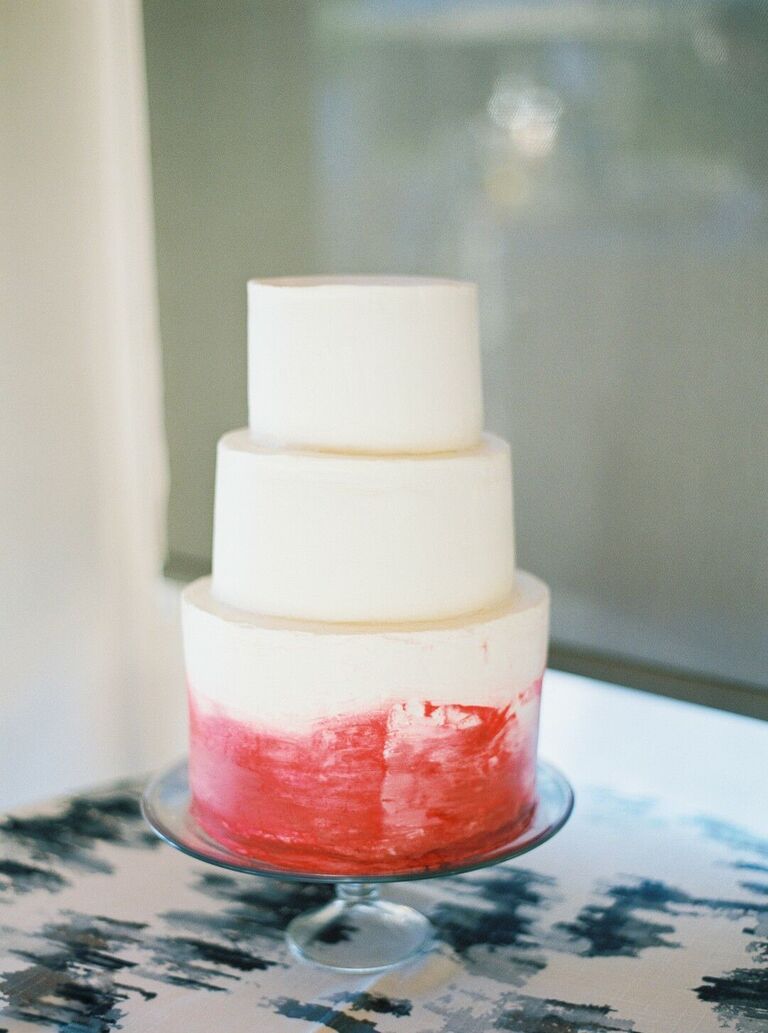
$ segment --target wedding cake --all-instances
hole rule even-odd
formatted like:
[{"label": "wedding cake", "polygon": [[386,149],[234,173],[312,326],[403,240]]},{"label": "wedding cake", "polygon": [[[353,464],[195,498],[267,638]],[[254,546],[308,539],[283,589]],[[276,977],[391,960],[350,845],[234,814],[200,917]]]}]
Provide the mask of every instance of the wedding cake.
[{"label": "wedding cake", "polygon": [[212,576],[195,581],[183,594],[183,625],[190,712],[190,778],[195,818],[209,836],[235,851],[304,873],[381,874],[452,864],[501,845],[530,819],[535,797],[535,767],[540,690],[547,649],[549,595],[541,580],[515,569],[510,451],[505,440],[484,432],[475,284],[435,278],[328,278],[253,280],[248,285],[249,427],[225,435],[218,445]]}]

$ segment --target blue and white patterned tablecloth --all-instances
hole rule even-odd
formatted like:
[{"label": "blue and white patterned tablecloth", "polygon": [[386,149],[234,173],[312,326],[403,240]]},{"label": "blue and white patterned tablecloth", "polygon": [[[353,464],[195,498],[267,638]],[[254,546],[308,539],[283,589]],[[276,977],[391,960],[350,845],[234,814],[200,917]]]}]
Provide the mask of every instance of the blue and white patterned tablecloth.
[{"label": "blue and white patterned tablecloth", "polygon": [[283,928],[295,914],[329,898],[330,888],[232,875],[186,858],[153,838],[140,819],[135,784],[120,784],[5,819],[0,842],[0,1030],[137,1031],[306,1033],[316,1029],[348,1033],[462,1033],[498,1030],[520,1033],[707,1033],[723,1029],[749,1033],[768,1032],[768,725],[553,673],[546,682],[542,753],[566,770],[577,789],[577,806],[570,824],[554,840],[518,861],[461,877],[390,886],[384,895],[425,909],[439,930],[440,944],[421,960],[385,974],[351,978],[293,961],[283,942]]}]

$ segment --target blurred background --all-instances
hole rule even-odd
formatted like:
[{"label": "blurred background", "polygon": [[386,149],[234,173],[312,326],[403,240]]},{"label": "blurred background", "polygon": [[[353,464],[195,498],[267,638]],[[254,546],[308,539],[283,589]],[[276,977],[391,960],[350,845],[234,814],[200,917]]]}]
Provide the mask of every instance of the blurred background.
[{"label": "blurred background", "polygon": [[158,764],[185,749],[186,722],[177,610],[182,582],[209,570],[215,443],[220,433],[245,423],[245,282],[248,277],[321,272],[427,274],[471,278],[479,283],[488,427],[513,440],[518,560],[554,588],[552,666],[744,713],[768,716],[768,3],[749,0],[143,0],[0,0],[2,273],[0,434],[3,676],[0,680],[0,807]]}]

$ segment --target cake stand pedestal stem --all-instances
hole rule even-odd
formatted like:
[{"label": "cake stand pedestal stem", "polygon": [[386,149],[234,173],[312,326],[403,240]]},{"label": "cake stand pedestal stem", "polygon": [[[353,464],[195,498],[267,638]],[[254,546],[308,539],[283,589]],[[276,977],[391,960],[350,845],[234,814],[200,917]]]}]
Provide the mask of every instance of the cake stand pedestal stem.
[{"label": "cake stand pedestal stem", "polygon": [[295,955],[333,969],[358,972],[373,972],[389,968],[420,953],[431,942],[433,930],[430,921],[418,911],[408,906],[380,900],[378,885],[361,882],[336,883],[336,898],[326,905],[299,916],[290,923],[286,932],[288,944]]}]

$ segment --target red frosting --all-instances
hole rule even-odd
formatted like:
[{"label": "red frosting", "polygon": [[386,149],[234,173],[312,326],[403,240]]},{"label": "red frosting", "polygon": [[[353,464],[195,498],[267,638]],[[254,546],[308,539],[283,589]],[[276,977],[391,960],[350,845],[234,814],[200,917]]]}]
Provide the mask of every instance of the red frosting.
[{"label": "red frosting", "polygon": [[[333,874],[384,874],[460,864],[463,860],[500,846],[530,819],[534,798],[538,702],[540,679],[503,709],[455,704],[393,703],[379,710],[321,720],[301,734],[240,722],[222,713],[201,712],[190,695],[190,774],[195,818],[210,836],[230,849],[298,872]],[[518,710],[536,708],[519,723]]]}]

